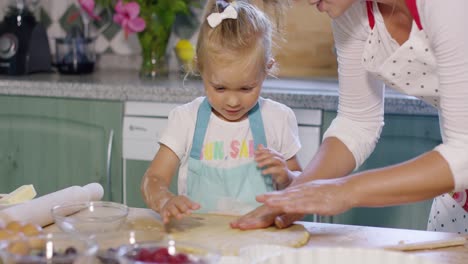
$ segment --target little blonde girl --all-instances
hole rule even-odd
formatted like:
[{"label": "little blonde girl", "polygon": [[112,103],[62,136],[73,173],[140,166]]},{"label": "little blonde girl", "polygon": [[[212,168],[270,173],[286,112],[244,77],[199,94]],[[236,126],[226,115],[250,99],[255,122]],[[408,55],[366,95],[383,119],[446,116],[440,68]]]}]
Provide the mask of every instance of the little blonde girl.
[{"label": "little blonde girl", "polygon": [[[297,123],[294,113],[288,106],[260,97],[261,87],[267,75],[272,73],[274,66],[272,51],[273,26],[265,14],[247,1],[209,1],[205,18],[200,30],[196,52],[196,66],[202,78],[206,95],[176,108],[170,113],[168,125],[160,140],[160,148],[143,178],[141,188],[143,196],[148,207],[159,213],[165,222],[174,217],[181,218],[195,210],[199,212],[227,212],[233,214],[242,214],[254,209],[259,205],[255,200],[255,196],[272,190],[285,188],[301,169],[296,156],[300,148]],[[171,193],[168,187],[178,168],[178,194]]]}]

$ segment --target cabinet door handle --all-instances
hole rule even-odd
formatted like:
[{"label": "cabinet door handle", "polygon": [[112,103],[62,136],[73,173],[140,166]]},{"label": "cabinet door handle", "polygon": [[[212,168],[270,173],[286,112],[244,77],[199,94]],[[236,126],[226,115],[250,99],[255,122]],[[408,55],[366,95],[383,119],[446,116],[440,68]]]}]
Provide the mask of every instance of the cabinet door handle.
[{"label": "cabinet door handle", "polygon": [[109,200],[112,201],[112,197],[111,180],[111,165],[112,151],[114,134],[114,130],[112,128],[109,134],[109,139],[107,148],[107,152],[106,171],[106,183],[107,189],[109,193]]},{"label": "cabinet door handle", "polygon": [[136,130],[143,131],[147,131],[147,129],[145,127],[130,125],[129,128],[130,131]]}]

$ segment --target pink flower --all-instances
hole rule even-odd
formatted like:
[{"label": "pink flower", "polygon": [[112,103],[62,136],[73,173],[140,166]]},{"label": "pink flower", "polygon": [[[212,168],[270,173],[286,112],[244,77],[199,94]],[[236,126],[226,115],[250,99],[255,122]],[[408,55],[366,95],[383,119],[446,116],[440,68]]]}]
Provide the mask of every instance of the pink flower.
[{"label": "pink flower", "polygon": [[116,12],[113,17],[113,21],[118,24],[122,26],[126,37],[131,33],[140,32],[144,30],[146,26],[146,24],[144,20],[138,16],[140,12],[140,6],[135,2],[122,3],[122,0],[119,0],[115,7]]},{"label": "pink flower", "polygon": [[83,10],[92,18],[96,20],[100,20],[101,19],[98,15],[94,14],[95,2],[94,0],[78,0],[78,2],[82,9]]}]

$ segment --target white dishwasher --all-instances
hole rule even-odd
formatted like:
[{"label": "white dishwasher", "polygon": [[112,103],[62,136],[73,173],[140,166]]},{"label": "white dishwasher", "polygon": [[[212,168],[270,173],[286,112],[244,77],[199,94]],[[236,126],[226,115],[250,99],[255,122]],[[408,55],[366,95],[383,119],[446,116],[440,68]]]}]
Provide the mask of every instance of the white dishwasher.
[{"label": "white dishwasher", "polygon": [[158,140],[167,123],[168,114],[177,104],[138,102],[126,102],[124,107],[123,130],[123,143],[122,147],[123,157],[123,202],[134,207],[145,207],[140,191],[140,183],[143,176],[151,161],[159,148]]},{"label": "white dishwasher", "polygon": [[[134,207],[144,207],[145,205],[141,196],[140,189],[140,183],[143,175],[157,151],[159,147],[158,142],[160,136],[167,124],[168,113],[178,104],[146,102],[135,102],[131,101],[125,103],[123,126],[123,197],[124,203]],[[293,109],[297,118],[299,129],[299,136],[302,144],[302,148],[298,154],[298,158],[302,166],[305,167],[317,150],[320,143],[321,132],[322,114],[322,110],[304,109]],[[176,190],[174,181],[170,189]]]}]

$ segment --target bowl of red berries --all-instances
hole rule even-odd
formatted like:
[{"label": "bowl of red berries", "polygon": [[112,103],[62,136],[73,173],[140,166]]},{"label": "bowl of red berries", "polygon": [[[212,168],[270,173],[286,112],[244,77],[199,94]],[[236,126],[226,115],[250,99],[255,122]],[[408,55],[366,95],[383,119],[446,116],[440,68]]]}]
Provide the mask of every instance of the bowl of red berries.
[{"label": "bowl of red berries", "polygon": [[121,230],[113,232],[97,233],[89,237],[99,245],[99,250],[96,255],[98,260],[100,264],[119,264],[117,257],[117,252],[120,247],[124,247],[138,243],[137,244],[154,241],[161,241],[167,236],[159,231],[147,230]]},{"label": "bowl of red berries", "polygon": [[117,255],[120,263],[125,264],[170,264],[209,264],[218,263],[221,257],[220,253],[216,250],[184,242],[179,242],[168,237],[160,241],[137,243],[120,247],[117,251]]}]

